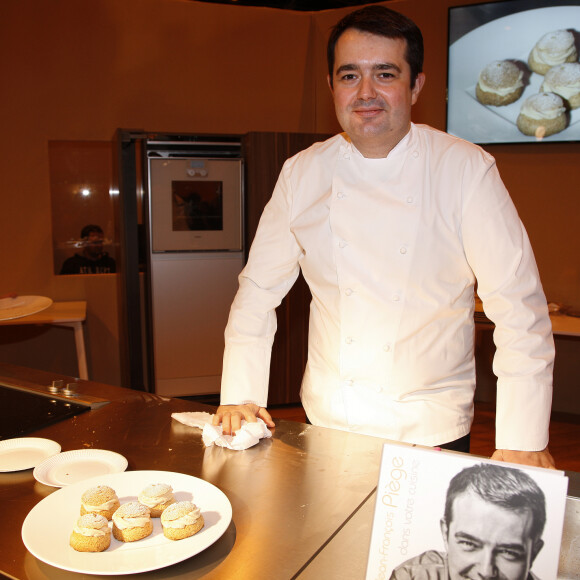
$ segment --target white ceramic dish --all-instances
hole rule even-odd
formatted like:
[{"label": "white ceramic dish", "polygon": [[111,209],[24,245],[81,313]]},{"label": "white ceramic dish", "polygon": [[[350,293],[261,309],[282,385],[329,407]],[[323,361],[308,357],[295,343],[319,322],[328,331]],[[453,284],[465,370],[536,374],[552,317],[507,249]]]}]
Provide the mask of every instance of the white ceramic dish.
[{"label": "white ceramic dish", "polygon": [[[22,528],[23,541],[28,550],[37,558],[48,564],[64,570],[89,574],[110,575],[140,573],[158,569],[180,562],[201,552],[220,538],[229,526],[232,516],[231,504],[225,494],[208,482],[185,474],[160,471],[133,471],[98,477],[59,489],[39,502],[27,515]],[[79,516],[80,498],[85,490],[96,485],[108,485],[116,491],[121,503],[136,501],[140,491],[150,483],[167,483],[172,486],[177,501],[193,501],[201,510],[205,523],[203,529],[192,537],[174,542],[164,537],[159,518],[153,518],[154,532],[148,537],[136,542],[124,543],[112,538],[110,547],[102,553],[80,553],[70,547],[69,540],[73,525]]]},{"label": "white ceramic dish", "polygon": [[51,298],[39,296],[17,296],[14,298],[6,298],[0,299],[0,320],[8,320],[22,317],[37,313],[51,306],[53,302]]},{"label": "white ceramic dish", "polygon": [[125,471],[128,465],[127,459],[118,453],[106,450],[96,449],[83,449],[64,452],[54,456],[44,461],[35,468],[33,474],[36,480],[46,485],[54,487],[61,487],[76,483],[83,480],[101,475],[106,475]]},{"label": "white ceramic dish", "polygon": [[[520,99],[510,105],[499,107],[485,106],[478,102],[475,96],[475,87],[480,72],[486,65],[495,60],[514,59],[527,62],[528,56],[535,43],[546,33],[561,29],[575,29],[580,31],[580,7],[566,6],[556,6],[520,12],[496,19],[469,32],[452,44],[449,54],[449,85],[448,132],[452,134],[476,143],[511,142],[534,142],[537,138],[524,135],[517,129],[516,123],[523,101],[539,91],[543,76],[531,72],[529,83]],[[571,112],[569,125],[564,131],[546,138],[547,142],[553,140],[580,140],[580,108]]]},{"label": "white ceramic dish", "polygon": [[34,468],[48,458],[60,453],[61,447],[57,442],[48,439],[31,437],[25,437],[23,438],[14,438],[0,441],[0,472],[8,472],[19,471]]}]

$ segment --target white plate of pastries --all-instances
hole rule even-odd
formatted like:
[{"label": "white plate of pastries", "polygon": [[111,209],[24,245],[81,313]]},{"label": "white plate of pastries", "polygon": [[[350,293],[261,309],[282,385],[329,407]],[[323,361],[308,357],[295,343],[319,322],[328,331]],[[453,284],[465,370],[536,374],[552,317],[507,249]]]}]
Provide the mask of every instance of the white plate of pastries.
[{"label": "white plate of pastries", "polygon": [[490,21],[466,34],[450,46],[449,61],[448,132],[476,143],[513,142],[534,142],[538,140],[580,140],[580,67],[577,40],[580,35],[580,6],[556,6],[519,12]]},{"label": "white plate of pastries", "polygon": [[39,502],[28,514],[22,526],[22,539],[28,551],[41,561],[60,569],[87,574],[112,575],[140,573],[159,569],[180,562],[201,552],[217,541],[227,529],[232,519],[232,508],[227,496],[216,487],[201,479],[184,474],[161,471],[131,471],[94,477],[59,489]]}]

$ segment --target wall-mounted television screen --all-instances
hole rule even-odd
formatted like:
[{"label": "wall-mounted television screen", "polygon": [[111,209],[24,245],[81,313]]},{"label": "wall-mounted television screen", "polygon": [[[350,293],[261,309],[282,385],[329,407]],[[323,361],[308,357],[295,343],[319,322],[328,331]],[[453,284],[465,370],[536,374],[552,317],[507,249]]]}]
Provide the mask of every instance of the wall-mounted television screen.
[{"label": "wall-mounted television screen", "polygon": [[580,141],[580,0],[508,0],[504,1],[449,7],[449,20],[447,129],[449,133],[478,144],[557,142]]}]

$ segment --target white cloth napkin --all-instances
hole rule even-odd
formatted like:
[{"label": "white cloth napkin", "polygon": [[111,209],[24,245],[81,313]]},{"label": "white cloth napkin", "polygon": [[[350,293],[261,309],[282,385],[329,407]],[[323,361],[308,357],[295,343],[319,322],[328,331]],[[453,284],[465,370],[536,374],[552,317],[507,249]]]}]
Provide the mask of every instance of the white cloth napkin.
[{"label": "white cloth napkin", "polygon": [[213,415],[205,412],[184,412],[180,413],[172,413],[171,417],[186,425],[202,429],[202,439],[206,447],[213,445],[224,447],[234,450],[243,450],[248,448],[257,444],[261,438],[268,438],[273,435],[262,419],[258,418],[256,422],[247,422],[243,419],[241,429],[236,432],[232,435],[223,435],[222,425],[213,427],[212,422]]}]

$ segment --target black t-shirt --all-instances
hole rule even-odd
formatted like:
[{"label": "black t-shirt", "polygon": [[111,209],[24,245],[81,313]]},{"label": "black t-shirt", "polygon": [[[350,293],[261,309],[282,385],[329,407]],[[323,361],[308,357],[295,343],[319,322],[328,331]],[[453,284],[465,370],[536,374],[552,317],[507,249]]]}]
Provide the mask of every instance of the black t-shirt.
[{"label": "black t-shirt", "polygon": [[99,259],[95,260],[90,259],[80,254],[76,254],[64,261],[60,274],[73,274],[116,273],[116,261],[106,253],[103,253]]}]

